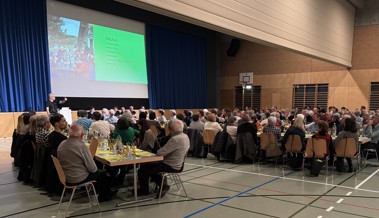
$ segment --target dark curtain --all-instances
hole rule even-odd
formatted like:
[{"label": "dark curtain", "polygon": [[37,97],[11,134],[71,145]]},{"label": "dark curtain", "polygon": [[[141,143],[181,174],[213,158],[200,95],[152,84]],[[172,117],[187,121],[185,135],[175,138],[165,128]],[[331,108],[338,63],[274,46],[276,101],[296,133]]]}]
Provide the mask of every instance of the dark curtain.
[{"label": "dark curtain", "polygon": [[46,6],[45,0],[35,0],[31,1],[25,0],[1,0],[0,3],[0,112],[27,111],[35,110],[40,111],[45,110],[45,102],[50,89],[50,85],[48,53]]},{"label": "dark curtain", "polygon": [[146,25],[147,59],[149,99],[151,108],[203,108],[207,107],[206,54],[206,40],[202,38],[149,25]]}]

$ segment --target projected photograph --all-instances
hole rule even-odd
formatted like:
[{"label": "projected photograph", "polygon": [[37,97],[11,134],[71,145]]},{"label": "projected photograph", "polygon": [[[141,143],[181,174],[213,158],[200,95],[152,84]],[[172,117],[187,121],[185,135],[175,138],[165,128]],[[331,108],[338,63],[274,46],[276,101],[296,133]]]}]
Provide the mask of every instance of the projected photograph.
[{"label": "projected photograph", "polygon": [[90,24],[56,16],[49,16],[48,23],[49,31],[49,54],[51,74],[51,78],[62,79],[95,79],[94,45],[93,44],[93,26]]},{"label": "projected photograph", "polygon": [[144,35],[93,24],[62,17],[48,15],[48,32],[51,79],[68,80],[92,80],[108,82],[119,82],[139,84],[147,84],[147,75],[145,49],[145,40]]}]

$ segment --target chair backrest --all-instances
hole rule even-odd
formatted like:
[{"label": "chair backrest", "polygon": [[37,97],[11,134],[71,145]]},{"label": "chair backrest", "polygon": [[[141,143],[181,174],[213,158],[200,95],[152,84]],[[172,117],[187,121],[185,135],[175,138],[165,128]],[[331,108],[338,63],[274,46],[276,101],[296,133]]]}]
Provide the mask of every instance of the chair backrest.
[{"label": "chair backrest", "polygon": [[158,130],[156,126],[155,125],[151,125],[150,128],[151,131],[155,139],[157,139],[157,137],[159,134],[158,135]]},{"label": "chair backrest", "polygon": [[325,158],[325,157],[327,153],[327,147],[326,140],[324,139],[313,138],[312,140],[313,142],[313,150],[315,158]]},{"label": "chair backrest", "polygon": [[307,143],[306,148],[304,154],[306,158],[312,158],[314,155],[314,145],[313,141],[314,142],[313,138],[309,138],[308,140],[307,138]]},{"label": "chair backrest", "polygon": [[97,149],[100,143],[98,138],[93,138],[91,141],[89,146],[90,152],[93,158],[95,156]]},{"label": "chair backrest", "polygon": [[209,145],[213,145],[216,134],[214,130],[206,129],[205,128],[203,132],[204,144]]},{"label": "chair backrest", "polygon": [[289,135],[286,142],[285,147],[287,152],[300,153],[302,148],[302,144],[301,139],[299,135]]},{"label": "chair backrest", "polygon": [[60,163],[58,159],[52,155],[51,156],[52,159],[57,172],[61,183],[65,186],[66,186],[66,177]]},{"label": "chair backrest", "polygon": [[276,144],[276,140],[274,135],[271,133],[261,133],[260,137],[261,141],[261,149],[263,150],[267,150],[267,149],[270,145],[274,145]]},{"label": "chair backrest", "polygon": [[354,138],[343,138],[335,147],[335,152],[337,157],[343,157],[354,158],[357,152],[357,144]]}]

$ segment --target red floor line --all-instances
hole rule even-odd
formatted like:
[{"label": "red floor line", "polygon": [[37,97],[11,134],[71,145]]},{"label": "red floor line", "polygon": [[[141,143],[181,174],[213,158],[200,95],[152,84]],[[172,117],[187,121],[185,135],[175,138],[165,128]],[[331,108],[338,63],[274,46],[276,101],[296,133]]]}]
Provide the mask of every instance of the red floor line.
[{"label": "red floor line", "polygon": [[[205,177],[197,178],[196,176],[184,175],[182,176],[185,176],[209,181],[213,181],[228,184],[245,187],[250,187],[252,186],[236,183],[230,182],[217,180],[215,179],[203,178]],[[354,207],[367,209],[379,211],[379,208],[375,208],[364,206],[352,204],[342,202],[341,205],[353,206]],[[294,195],[294,194],[286,192],[275,190],[264,188],[257,188],[259,189],[267,191],[272,192],[280,193],[288,195]],[[321,199],[320,200],[320,201],[329,202],[335,202],[335,200]],[[303,196],[301,197],[313,199],[316,197],[307,196]],[[327,197],[326,195],[325,197]]]}]

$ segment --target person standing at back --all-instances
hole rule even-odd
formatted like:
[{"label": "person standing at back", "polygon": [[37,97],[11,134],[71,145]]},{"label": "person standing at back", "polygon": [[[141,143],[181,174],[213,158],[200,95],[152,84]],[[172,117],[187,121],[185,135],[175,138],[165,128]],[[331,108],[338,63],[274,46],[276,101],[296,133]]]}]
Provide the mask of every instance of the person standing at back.
[{"label": "person standing at back", "polygon": [[65,100],[56,101],[55,95],[52,92],[51,94],[50,92],[48,101],[46,103],[46,111],[48,116],[58,113],[58,104],[64,104],[67,100],[66,96],[64,99]]}]

